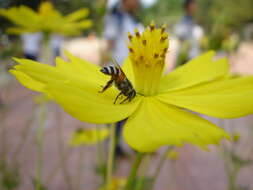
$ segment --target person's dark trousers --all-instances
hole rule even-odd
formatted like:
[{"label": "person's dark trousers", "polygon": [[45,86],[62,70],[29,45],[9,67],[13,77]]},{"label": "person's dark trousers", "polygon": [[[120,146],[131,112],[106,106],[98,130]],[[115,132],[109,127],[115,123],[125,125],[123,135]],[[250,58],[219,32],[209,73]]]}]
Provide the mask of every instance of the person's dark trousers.
[{"label": "person's dark trousers", "polygon": [[124,156],[125,154],[123,150],[120,145],[120,140],[122,132],[122,128],[126,120],[123,120],[116,123],[116,145],[115,150],[116,156]]},{"label": "person's dark trousers", "polygon": [[31,59],[32,60],[37,61],[38,57],[37,55],[26,53],[24,53],[24,57],[27,59]]}]

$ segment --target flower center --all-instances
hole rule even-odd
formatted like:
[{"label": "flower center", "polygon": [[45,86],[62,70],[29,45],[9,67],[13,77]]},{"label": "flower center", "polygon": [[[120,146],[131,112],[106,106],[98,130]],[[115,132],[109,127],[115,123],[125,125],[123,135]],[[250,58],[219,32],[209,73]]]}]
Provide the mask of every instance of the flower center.
[{"label": "flower center", "polygon": [[158,85],[164,69],[165,60],[165,56],[168,49],[168,34],[165,30],[165,26],[158,28],[155,27],[154,23],[151,23],[144,31],[141,35],[136,29],[134,35],[129,34],[128,36],[130,41],[128,46],[130,54],[130,58],[132,63],[135,79],[135,84],[137,92],[146,96],[150,96],[156,94],[158,89]]}]

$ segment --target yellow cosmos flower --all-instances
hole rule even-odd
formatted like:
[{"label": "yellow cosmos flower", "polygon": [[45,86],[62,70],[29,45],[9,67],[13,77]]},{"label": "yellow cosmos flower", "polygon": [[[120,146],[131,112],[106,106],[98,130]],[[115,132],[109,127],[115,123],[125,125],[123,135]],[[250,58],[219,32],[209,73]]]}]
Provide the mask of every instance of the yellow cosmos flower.
[{"label": "yellow cosmos flower", "polygon": [[173,149],[172,149],[167,153],[167,157],[171,160],[175,160],[174,161],[178,159],[179,157],[179,152],[178,152]]},{"label": "yellow cosmos flower", "polygon": [[90,145],[95,144],[100,142],[106,139],[109,135],[109,131],[107,128],[97,129],[84,129],[80,128],[82,129],[78,129],[73,135],[69,143],[72,146],[77,147],[75,146]]},{"label": "yellow cosmos flower", "polygon": [[226,59],[213,60],[214,53],[212,50],[190,61],[186,64],[167,74],[164,74],[165,54],[168,48],[168,35],[165,31],[165,27],[157,28],[152,24],[141,34],[137,30],[134,35],[129,35],[130,40],[129,45],[130,54],[123,67],[124,72],[133,85],[138,95],[131,101],[123,104],[113,103],[119,92],[116,88],[112,87],[107,90],[103,93],[98,93],[103,85],[109,80],[109,77],[100,72],[100,68],[95,65],[68,54],[69,61],[65,61],[60,58],[56,58],[56,67],[24,59],[14,59],[19,63],[11,73],[25,86],[33,90],[41,92],[46,94],[63,107],[68,113],[82,121],[93,123],[113,123],[128,118],[124,126],[123,135],[127,143],[133,148],[141,152],[151,152],[164,145],[173,145],[178,146],[186,143],[190,143],[205,148],[210,144],[218,144],[223,137],[228,138],[227,133],[222,129],[193,113],[188,111],[189,110],[210,116],[221,118],[233,118],[242,116],[253,113],[253,103],[252,99],[253,91],[253,76],[232,78],[228,77],[229,67]]},{"label": "yellow cosmos flower", "polygon": [[109,185],[102,186],[102,187],[98,189],[100,190],[123,190],[127,180],[124,178],[119,178],[113,177],[113,178],[109,184]]},{"label": "yellow cosmos flower", "polygon": [[18,27],[12,27],[8,29],[8,32],[16,34],[19,34],[27,32],[39,32],[41,31],[47,33],[55,33],[65,35],[76,35],[81,33],[83,29],[89,28],[91,26],[92,22],[86,18],[89,13],[88,9],[84,8],[74,12],[64,17],[60,12],[56,10],[50,2],[44,2],[40,5],[38,13],[26,6],[14,7],[7,9],[0,9],[0,15],[4,16],[14,23]]}]

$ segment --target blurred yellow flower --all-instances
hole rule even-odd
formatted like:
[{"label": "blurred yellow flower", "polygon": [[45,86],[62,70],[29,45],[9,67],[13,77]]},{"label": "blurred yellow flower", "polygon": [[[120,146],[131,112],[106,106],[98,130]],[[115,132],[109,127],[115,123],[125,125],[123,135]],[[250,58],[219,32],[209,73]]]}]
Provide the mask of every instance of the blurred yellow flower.
[{"label": "blurred yellow flower", "polygon": [[98,189],[101,190],[123,190],[127,180],[124,178],[118,178],[114,177],[111,181],[112,182],[108,185],[103,186],[100,188]]},{"label": "blurred yellow flower", "polygon": [[109,130],[106,128],[98,129],[94,128],[90,129],[85,129],[81,128],[74,132],[74,133],[69,143],[70,145],[75,147],[78,146],[94,144],[98,143],[106,139],[109,135]]},{"label": "blurred yellow flower", "polygon": [[33,99],[36,104],[42,104],[46,103],[50,101],[50,98],[45,94],[41,94],[43,95],[36,95]]},{"label": "blurred yellow flower", "polygon": [[113,104],[115,98],[119,92],[116,88],[112,87],[103,93],[98,93],[103,85],[109,80],[109,77],[100,72],[100,67],[68,54],[69,61],[67,62],[59,58],[56,59],[56,66],[51,66],[24,59],[14,59],[20,64],[10,71],[23,85],[33,90],[41,92],[46,94],[63,107],[68,113],[82,121],[93,123],[113,123],[128,118],[123,129],[123,135],[127,143],[133,148],[141,152],[151,152],[164,145],[169,145],[180,146],[187,142],[205,148],[210,144],[218,144],[222,138],[229,138],[228,134],[221,128],[191,112],[187,111],[188,110],[219,118],[235,118],[253,113],[253,103],[252,99],[253,91],[253,76],[231,78],[228,76],[229,66],[226,59],[213,60],[215,52],[211,51],[199,56],[173,71],[167,74],[164,73],[165,56],[168,46],[168,35],[165,31],[165,27],[157,28],[152,23],[141,35],[137,30],[134,35],[129,35],[130,42],[129,47],[130,54],[123,67],[124,72],[133,85],[138,94],[132,101],[122,104]]},{"label": "blurred yellow flower", "polygon": [[232,138],[233,142],[237,143],[238,142],[239,142],[241,138],[241,134],[239,132],[235,132],[232,134]]},{"label": "blurred yellow flower", "polygon": [[179,157],[179,152],[178,152],[173,149],[172,149],[168,152],[167,157],[172,160],[177,160]]},{"label": "blurred yellow flower", "polygon": [[8,9],[0,9],[0,15],[4,16],[14,23],[17,26],[9,28],[7,32],[15,34],[20,34],[28,32],[43,32],[49,34],[55,33],[65,35],[76,35],[81,33],[83,29],[91,27],[92,23],[90,19],[85,19],[89,13],[88,9],[84,8],[76,11],[64,17],[60,12],[56,10],[50,2],[42,2],[37,13],[28,7],[24,6],[16,7],[12,7]]}]

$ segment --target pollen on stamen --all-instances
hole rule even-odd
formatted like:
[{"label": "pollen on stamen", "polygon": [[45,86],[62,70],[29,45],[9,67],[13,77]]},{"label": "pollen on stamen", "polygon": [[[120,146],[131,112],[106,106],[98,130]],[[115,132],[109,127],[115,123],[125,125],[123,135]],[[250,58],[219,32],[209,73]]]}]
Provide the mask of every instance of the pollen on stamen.
[{"label": "pollen on stamen", "polygon": [[160,42],[162,43],[168,38],[164,36],[165,37],[161,37]]},{"label": "pollen on stamen", "polygon": [[145,47],[147,43],[147,41],[145,40],[143,40],[142,43]]},{"label": "pollen on stamen", "polygon": [[130,46],[129,51],[132,53],[134,53],[134,51]]},{"label": "pollen on stamen", "polygon": [[133,36],[129,33],[128,32],[128,37],[130,41],[132,40]]},{"label": "pollen on stamen", "polygon": [[143,32],[139,32],[136,28],[132,34],[131,33],[132,38],[128,46],[130,54],[129,55],[133,66],[133,70],[135,77],[136,87],[137,91],[146,95],[152,95],[156,93],[159,79],[162,75],[165,63],[165,55],[166,55],[169,43],[168,42],[168,35],[166,31],[166,26],[164,25],[161,27],[156,27],[155,23],[151,22]]},{"label": "pollen on stamen", "polygon": [[135,34],[137,38],[140,38],[140,34],[139,31],[136,31]]},{"label": "pollen on stamen", "polygon": [[166,57],[166,53],[164,53],[159,56],[164,59]]},{"label": "pollen on stamen", "polygon": [[167,26],[166,25],[165,23],[161,28],[161,33],[162,35],[165,31]]},{"label": "pollen on stamen", "polygon": [[[168,42],[167,44],[168,35],[166,31],[165,30],[165,25],[163,25],[164,28],[160,27],[156,28],[154,22],[151,22],[150,24],[143,33],[141,33],[136,29],[134,30],[134,34],[131,34],[132,38],[132,39],[129,44],[128,48],[130,53],[130,58],[132,59],[133,63],[137,64],[138,63],[147,66],[155,66],[158,60],[164,62],[164,57],[167,52]],[[130,36],[129,33],[128,36]],[[162,31],[163,33],[160,32]]]},{"label": "pollen on stamen", "polygon": [[155,25],[153,21],[152,21],[149,26],[150,30],[150,31],[154,31],[155,27]]},{"label": "pollen on stamen", "polygon": [[159,54],[155,53],[154,56],[154,58],[158,58],[159,56]]}]

